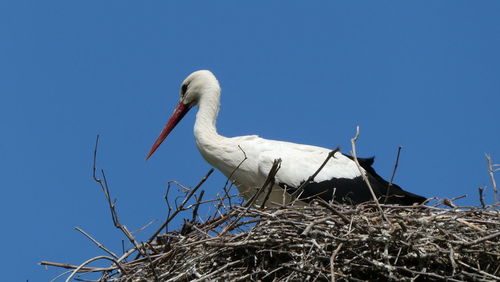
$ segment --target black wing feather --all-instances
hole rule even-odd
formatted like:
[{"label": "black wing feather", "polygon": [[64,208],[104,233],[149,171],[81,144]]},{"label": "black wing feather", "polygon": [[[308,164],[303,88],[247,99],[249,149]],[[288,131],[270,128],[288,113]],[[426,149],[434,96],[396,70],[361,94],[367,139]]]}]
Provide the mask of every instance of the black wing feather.
[{"label": "black wing feather", "polygon": [[[299,198],[305,201],[310,201],[315,197],[319,197],[327,201],[334,201],[349,204],[357,204],[373,200],[368,187],[362,177],[359,176],[354,178],[334,178],[320,182],[312,182],[305,185],[303,191],[300,195]],[[378,175],[372,166],[374,162],[374,157],[370,158],[358,158],[358,163],[365,169],[369,181],[376,195],[381,203],[408,205],[425,202],[426,198],[403,190],[401,187],[395,184],[391,184],[390,187],[388,182]],[[283,183],[278,183],[279,186],[285,189],[290,193],[296,191],[298,187],[294,187]],[[353,156],[345,155],[352,160]]]}]

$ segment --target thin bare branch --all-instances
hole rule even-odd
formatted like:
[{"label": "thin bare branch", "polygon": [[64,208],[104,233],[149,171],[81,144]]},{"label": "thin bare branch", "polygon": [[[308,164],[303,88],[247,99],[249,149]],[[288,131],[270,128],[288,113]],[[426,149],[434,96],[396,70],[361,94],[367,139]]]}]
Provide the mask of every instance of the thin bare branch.
[{"label": "thin bare branch", "polygon": [[393,184],[394,179],[399,162],[400,154],[402,147],[403,146],[399,146],[397,152],[396,160],[394,166],[392,174],[387,188],[386,196],[384,199],[384,204],[385,204],[389,196],[390,190]]},{"label": "thin bare branch", "polygon": [[305,181],[291,194],[292,198],[298,198],[299,196],[302,192],[305,186],[306,186],[312,182],[313,182],[315,178],[321,171],[332,157],[340,150],[340,147],[336,147],[335,149],[330,152],[329,153],[324,161],[316,171]]},{"label": "thin bare branch", "polygon": [[358,161],[356,152],[356,148],[355,144],[359,137],[359,126],[357,126],[356,129],[356,133],[355,137],[351,139],[352,149],[351,153],[361,175],[367,186],[378,209],[385,221],[390,223],[384,212],[381,207],[377,197],[374,192],[370,182],[369,181],[366,175],[366,173],[362,168]]},{"label": "thin bare branch", "polygon": [[491,156],[489,154],[485,154],[486,156],[487,161],[488,165],[488,170],[490,177],[490,178],[492,185],[494,197],[494,204],[497,205],[500,203],[498,197],[498,190],[494,174],[495,170],[493,167]]},{"label": "thin bare branch", "polygon": [[158,220],[156,219],[152,219],[154,220],[151,220],[143,226],[135,230],[131,231],[132,234],[138,233],[143,231],[153,224]]},{"label": "thin bare branch", "polygon": [[214,170],[212,167],[207,173],[200,181],[190,192],[186,197],[182,203],[164,222],[153,234],[147,241],[147,243],[151,243],[156,237],[169,223],[177,214],[183,210],[183,208],[191,198],[194,194],[208,178],[213,172]]},{"label": "thin bare branch", "polygon": [[230,190],[232,186],[231,184],[229,188],[227,186],[230,181],[232,184],[232,180],[231,180],[233,176],[245,161],[248,159],[246,153],[239,144],[238,146],[239,150],[243,153],[243,157],[244,157],[240,163],[237,166],[231,173],[228,178],[227,178],[225,183],[223,189],[224,192],[226,197],[228,197],[228,201],[230,208],[232,205],[231,197],[229,197],[229,190]]},{"label": "thin bare branch", "polygon": [[101,249],[105,251],[106,253],[110,254],[113,258],[118,259],[119,257],[114,253],[108,249],[102,244],[96,240],[83,230],[81,228],[77,227],[75,227],[75,230],[79,231],[81,233],[89,239]]},{"label": "thin bare branch", "polygon": [[343,243],[340,243],[332,254],[330,258],[330,267],[331,277],[331,281],[334,282],[336,281],[335,276],[335,268],[334,266],[335,258],[342,247],[343,245]]},{"label": "thin bare branch", "polygon": [[[68,269],[75,269],[79,267],[80,266],[63,263],[44,261],[39,262],[40,265],[58,267]],[[114,267],[84,267],[80,268],[81,273],[82,272],[94,272],[109,271],[117,268],[116,266]]]},{"label": "thin bare branch", "polygon": [[264,183],[259,189],[252,197],[244,206],[244,211],[238,214],[234,220],[227,225],[225,229],[218,236],[222,236],[231,230],[240,219],[245,216],[245,215],[258,199],[263,191],[267,188],[272,190],[272,185],[274,184],[274,180],[275,176],[279,169],[281,164],[281,159],[276,159],[274,161],[267,178]]},{"label": "thin bare branch", "polygon": [[72,279],[74,275],[80,271],[88,264],[94,261],[102,259],[109,260],[115,263],[115,264],[120,270],[123,274],[127,274],[127,273],[116,260],[111,257],[103,256],[97,256],[86,261],[77,267],[66,280],[66,282],[68,282]]},{"label": "thin bare branch", "polygon": [[116,228],[120,229],[129,240],[137,249],[139,252],[143,253],[143,250],[140,249],[140,247],[135,238],[128,230],[125,226],[120,223],[118,215],[116,208],[115,202],[112,201],[109,190],[109,186],[103,168],[101,171],[102,179],[98,179],[96,176],[96,164],[98,143],[99,139],[99,135],[96,136],[96,142],[94,150],[93,171],[93,177],[95,181],[99,184],[104,194],[108,204],[111,214],[113,222]]},{"label": "thin bare branch", "polygon": [[486,208],[486,207],[483,196],[484,188],[482,187],[478,187],[479,197],[480,203],[483,209]]}]

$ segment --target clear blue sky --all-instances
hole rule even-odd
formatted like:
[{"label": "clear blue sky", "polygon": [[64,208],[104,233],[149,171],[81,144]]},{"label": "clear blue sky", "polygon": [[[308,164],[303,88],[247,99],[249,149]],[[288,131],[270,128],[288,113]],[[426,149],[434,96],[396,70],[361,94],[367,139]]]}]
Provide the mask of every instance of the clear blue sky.
[{"label": "clear blue sky", "polygon": [[[361,135],[357,150],[360,156],[377,156],[375,167],[384,177],[390,177],[398,145],[403,146],[396,182],[407,190],[427,196],[450,197],[468,194],[468,198],[458,203],[478,205],[477,186],[490,186],[484,154],[488,152],[500,163],[500,1],[252,1],[244,4],[231,1],[0,1],[0,115],[2,138],[0,145],[0,169],[2,192],[0,199],[1,239],[3,246],[0,266],[4,281],[48,281],[63,270],[37,266],[42,259],[77,264],[102,253],[72,227],[79,226],[111,249],[120,252],[122,235],[113,227],[102,192],[91,178],[92,152],[96,134],[102,135],[98,164],[106,170],[122,221],[131,229],[136,229],[153,219],[163,220],[165,216],[164,192],[167,180],[175,180],[192,187],[210,169],[195,149],[192,130],[194,113],[190,113],[148,163],[144,158],[177,102],[180,82],[195,69],[211,69],[222,83],[222,107],[218,122],[220,134],[231,136],[255,134],[268,138],[349,150],[356,125],[361,127]],[[209,197],[215,195],[224,184],[225,178],[217,171],[205,185]],[[136,235],[142,240],[152,233],[156,226]]]}]

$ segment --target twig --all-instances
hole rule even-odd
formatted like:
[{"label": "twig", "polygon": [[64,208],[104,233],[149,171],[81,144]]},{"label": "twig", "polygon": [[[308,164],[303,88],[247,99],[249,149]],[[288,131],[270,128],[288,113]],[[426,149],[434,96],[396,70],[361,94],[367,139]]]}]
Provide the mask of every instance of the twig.
[{"label": "twig", "polygon": [[263,185],[262,186],[252,197],[244,206],[244,211],[238,214],[236,218],[224,228],[224,229],[219,235],[219,237],[222,236],[232,229],[237,222],[243,217],[257,200],[260,195],[266,188],[266,187],[270,186],[269,190],[270,189],[272,189],[272,186],[268,185],[274,183],[274,180],[275,176],[279,169],[281,163],[281,159],[277,159],[275,160],[274,160],[273,164]]},{"label": "twig", "polygon": [[182,203],[164,222],[153,234],[148,240],[147,243],[151,243],[161,231],[162,229],[166,227],[171,220],[180,212],[184,209],[183,208],[189,200],[194,194],[208,178],[213,172],[214,170],[212,167],[207,173],[200,181],[190,192],[186,197]]},{"label": "twig", "polygon": [[[167,184],[167,187],[166,192],[164,197],[167,207],[167,218],[169,218],[172,210],[172,208],[169,201],[168,196],[170,194],[171,182],[170,180]],[[165,228],[167,229],[166,232],[168,232],[168,226]]]},{"label": "twig", "polygon": [[482,242],[489,240],[490,240],[499,236],[500,236],[500,232],[497,232],[484,237],[478,239],[470,242],[463,243],[462,245],[465,246],[470,246],[475,245]]},{"label": "twig", "polygon": [[[120,262],[126,259],[127,258],[136,251],[136,248],[135,247],[122,254],[122,255],[118,260],[118,262]],[[123,245],[123,241],[122,239],[122,243]],[[123,246],[122,247],[123,249]]]},{"label": "twig", "polygon": [[308,236],[314,226],[318,224],[326,221],[330,219],[331,218],[325,217],[324,217],[311,222],[304,230],[301,234],[303,236]]},{"label": "twig", "polygon": [[500,281],[500,277],[493,275],[489,273],[483,271],[477,268],[471,266],[461,261],[458,261],[458,263],[462,265],[479,273],[483,275],[496,280],[496,281]]},{"label": "twig", "polygon": [[401,153],[402,146],[399,146],[397,152],[396,160],[394,166],[392,174],[388,185],[386,195],[384,199],[384,204],[385,204],[389,196],[390,188],[392,187],[394,179],[398,166],[400,155],[400,151]]},{"label": "twig", "polygon": [[467,196],[467,194],[463,194],[465,195],[459,195],[461,196],[454,197],[449,200],[454,201],[455,201],[460,199],[468,197]]},{"label": "twig", "polygon": [[330,258],[330,263],[331,281],[334,282],[335,282],[335,277],[334,264],[335,258],[343,245],[343,243],[340,243],[337,247],[332,254]]},{"label": "twig", "polygon": [[205,190],[202,190],[200,193],[199,197],[196,197],[195,195],[196,201],[196,203],[193,210],[192,215],[191,223],[194,224],[196,220],[196,218],[198,214],[198,210],[203,198]]},{"label": "twig", "polygon": [[132,235],[133,234],[141,232],[150,226],[157,221],[157,219],[153,219],[143,226],[135,230],[131,231]]},{"label": "twig", "polygon": [[88,264],[92,262],[97,260],[104,259],[109,260],[115,263],[115,265],[119,268],[122,273],[126,275],[127,273],[116,260],[110,257],[104,256],[99,256],[95,257],[86,261],[77,267],[66,280],[66,282],[69,282],[73,277],[76,273],[77,273]]},{"label": "twig", "polygon": [[[275,182],[275,177],[277,173],[281,167],[281,159],[277,159],[279,160],[274,160],[272,168],[268,175],[268,177],[270,179],[270,183],[267,185],[268,189],[268,190],[261,204],[261,209],[264,209],[269,198],[271,193],[272,193]],[[270,175],[272,175],[272,177],[269,176]]]},{"label": "twig", "polygon": [[489,154],[485,154],[486,156],[487,161],[488,165],[488,170],[490,177],[491,182],[493,187],[494,199],[494,203],[495,205],[499,204],[498,193],[497,185],[495,179],[494,174],[495,170],[493,167],[497,165],[493,165],[492,162],[491,158]]},{"label": "twig", "polygon": [[232,266],[236,264],[241,262],[244,259],[240,259],[240,260],[235,261],[227,263],[227,264],[221,267],[215,271],[197,279],[192,282],[196,282],[201,281],[206,281],[206,280],[214,275],[223,271],[227,268]]},{"label": "twig", "polygon": [[[223,198],[218,197],[218,198],[213,199],[209,200],[200,200],[199,203],[200,205],[210,203],[220,202],[221,200],[223,201],[228,199],[228,198],[224,196]],[[198,202],[194,202],[196,203],[193,203],[184,207],[185,210],[190,209],[194,207],[198,204]],[[239,197],[239,195],[229,195],[229,197],[233,198],[235,197]],[[204,191],[203,189],[202,191]]]},{"label": "twig", "polygon": [[443,204],[444,205],[445,205],[451,208],[457,208],[457,207],[452,201],[452,200],[445,198],[445,200],[444,198],[442,202]]},{"label": "twig", "polygon": [[231,184],[229,188],[229,189],[227,187],[227,186],[230,180],[232,182],[231,178],[232,178],[233,175],[248,158],[247,157],[246,152],[242,149],[240,145],[238,145],[238,147],[242,152],[244,157],[243,159],[231,173],[227,179],[223,188],[223,190],[228,198],[228,202],[230,207],[232,207],[232,202],[230,196],[229,198],[229,193],[228,191],[232,186]]},{"label": "twig", "polygon": [[53,282],[66,275],[69,273],[70,273],[74,270],[68,270],[64,272],[51,279],[50,282]]},{"label": "twig", "polygon": [[340,217],[344,222],[344,223],[348,225],[352,223],[352,225],[356,228],[358,228],[357,224],[348,219],[346,216],[333,207],[334,206],[330,204],[323,199],[319,198],[318,201],[318,203],[322,206],[326,208],[332,212],[336,215]]},{"label": "twig", "polygon": [[478,186],[479,196],[480,203],[483,209],[487,208],[486,207],[483,196],[484,188],[480,186],[479,188]]},{"label": "twig", "polygon": [[457,266],[454,256],[455,256],[454,250],[451,244],[449,242],[447,245],[449,249],[449,258],[451,263],[452,269],[452,276],[456,274],[455,273]]},{"label": "twig", "polygon": [[113,222],[116,228],[120,229],[134,246],[135,246],[142,255],[144,252],[140,247],[135,238],[128,230],[125,226],[120,223],[115,203],[111,201],[111,198],[109,190],[109,186],[103,169],[101,169],[102,179],[98,179],[96,176],[96,166],[97,152],[99,137],[97,134],[96,141],[94,150],[93,171],[93,176],[94,180],[98,183],[103,191],[105,196],[108,203],[109,209],[110,209]]},{"label": "twig", "polygon": [[[145,252],[146,256],[147,259],[149,263],[148,265],[151,270],[151,271],[153,274],[154,280],[155,282],[159,282],[160,281],[158,275],[156,271],[155,264],[151,259],[151,258],[148,252]],[[144,242],[142,246],[144,250],[145,249]]]},{"label": "twig", "polygon": [[97,151],[99,140],[100,135],[98,134],[97,133],[96,140],[96,141],[93,154],[93,178],[96,182],[101,183],[101,180],[97,178],[96,173],[96,167]]},{"label": "twig", "polygon": [[104,245],[97,241],[87,233],[85,231],[78,227],[75,227],[75,230],[79,231],[81,233],[89,239],[100,248],[109,254],[116,259],[120,258],[114,253],[105,247],[104,246]]},{"label": "twig", "polygon": [[291,194],[292,198],[297,198],[298,195],[303,191],[304,187],[311,183],[314,179],[324,167],[331,158],[335,156],[333,155],[338,152],[340,149],[340,147],[336,147],[335,149],[328,153],[327,157],[318,169],[305,181]]},{"label": "twig", "polygon": [[454,197],[450,199],[446,198],[442,198],[444,199],[437,205],[442,205],[440,204],[453,208],[458,208],[458,206],[453,203],[455,201],[460,199],[465,198],[468,196],[466,195],[459,195],[461,196]]},{"label": "twig", "polygon": [[133,235],[130,232],[125,225],[122,225],[119,220],[118,214],[116,210],[116,206],[114,202],[111,202],[111,198],[109,190],[109,188],[106,177],[104,173],[104,170],[101,170],[102,175],[103,177],[103,181],[99,182],[100,183],[108,202],[109,207],[112,215],[113,222],[116,228],[121,230],[122,232],[136,248],[142,255],[146,252],[140,246]]},{"label": "twig", "polygon": [[[433,278],[437,278],[439,282],[440,281],[449,281],[458,282],[462,282],[465,280],[460,280],[452,278],[453,277],[448,277],[429,272],[422,271],[417,271],[409,269],[405,267],[402,267],[396,266],[397,269],[401,270],[415,274],[432,277]],[[415,279],[412,279],[412,281],[415,281]],[[426,279],[422,280],[425,281],[425,280]]]},{"label": "twig", "polygon": [[367,185],[374,201],[379,211],[386,222],[390,223],[389,219],[386,216],[381,207],[379,202],[367,177],[365,172],[360,165],[357,158],[355,142],[356,142],[359,136],[359,126],[357,126],[356,129],[356,133],[355,137],[351,139],[352,149],[351,153],[360,173],[361,174],[363,179]]},{"label": "twig", "polygon": [[[39,264],[41,265],[58,267],[68,269],[74,269],[78,268],[78,266],[69,264],[53,262],[45,261],[41,261]],[[82,267],[79,271],[92,272],[108,271],[112,270],[117,269],[117,267]]]},{"label": "twig", "polygon": [[244,206],[246,208],[251,207],[258,199],[261,194],[270,184],[274,182],[274,180],[275,176],[279,169],[281,165],[281,159],[275,159],[266,179],[263,184],[250,199]]}]

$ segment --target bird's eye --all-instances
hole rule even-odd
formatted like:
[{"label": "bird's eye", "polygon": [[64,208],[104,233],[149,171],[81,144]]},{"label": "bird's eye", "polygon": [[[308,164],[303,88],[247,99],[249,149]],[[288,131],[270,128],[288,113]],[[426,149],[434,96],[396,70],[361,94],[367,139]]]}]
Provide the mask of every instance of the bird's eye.
[{"label": "bird's eye", "polygon": [[181,96],[183,97],[185,94],[187,90],[188,86],[187,84],[183,84],[181,88]]}]

